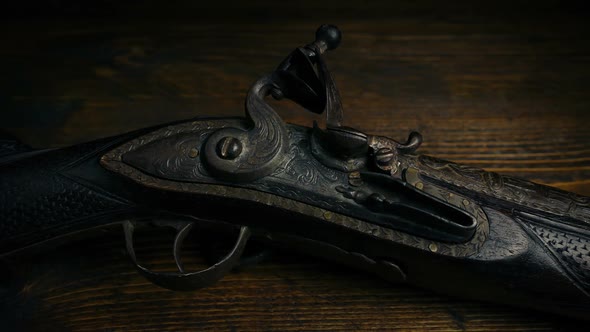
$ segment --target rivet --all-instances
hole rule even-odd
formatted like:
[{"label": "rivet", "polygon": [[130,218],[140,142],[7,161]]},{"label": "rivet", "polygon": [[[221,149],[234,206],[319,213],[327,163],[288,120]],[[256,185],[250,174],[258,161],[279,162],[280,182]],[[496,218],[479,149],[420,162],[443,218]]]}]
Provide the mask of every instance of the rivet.
[{"label": "rivet", "polygon": [[349,184],[352,186],[358,186],[362,185],[362,181],[361,177],[360,172],[356,171],[349,173],[348,178]]},{"label": "rivet", "polygon": [[198,149],[194,148],[192,148],[189,150],[189,154],[188,154],[190,158],[194,158],[198,157],[199,153]]},{"label": "rivet", "polygon": [[419,190],[423,189],[424,186],[422,182],[417,182],[419,183],[416,183],[415,187],[418,189],[421,189]]},{"label": "rivet", "polygon": [[437,244],[435,243],[430,243],[428,247],[431,252],[437,252],[438,248]]},{"label": "rivet", "polygon": [[325,211],[323,215],[326,220],[330,220],[332,217],[332,213],[329,211]]},{"label": "rivet", "polygon": [[464,206],[468,206],[469,205],[469,201],[466,199],[465,198],[462,202]]}]

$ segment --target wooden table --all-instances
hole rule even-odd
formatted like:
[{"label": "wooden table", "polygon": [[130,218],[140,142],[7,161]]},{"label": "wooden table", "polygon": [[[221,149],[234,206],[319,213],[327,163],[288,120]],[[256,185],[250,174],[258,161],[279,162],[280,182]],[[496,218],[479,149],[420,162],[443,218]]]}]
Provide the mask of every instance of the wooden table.
[{"label": "wooden table", "polygon": [[[133,2],[123,5],[108,1],[95,1],[88,7],[65,2],[36,6],[27,3],[13,12],[19,18],[0,21],[0,127],[36,147],[60,147],[156,124],[198,116],[242,116],[243,101],[250,84],[263,74],[272,70],[293,48],[311,41],[317,25],[327,22],[337,24],[343,32],[342,47],[328,55],[328,63],[340,88],[345,110],[345,124],[369,132],[402,140],[412,130],[420,131],[425,139],[421,152],[506,174],[519,176],[590,196],[590,42],[587,32],[587,16],[575,7],[555,7],[552,2],[523,3],[490,1],[475,7],[468,2],[376,2],[358,9],[352,2],[282,4],[268,1],[254,3],[213,3],[203,7],[188,1],[173,1],[171,5]],[[122,231],[106,230],[102,236],[40,253],[3,266],[0,321],[11,330],[141,331],[354,330],[414,330],[418,331],[479,330],[510,331],[576,329],[577,322],[554,316],[483,303],[468,302],[401,285],[392,285],[371,276],[307,257],[284,253],[265,263],[229,275],[215,286],[195,292],[177,293],[158,288],[137,275],[124,253]],[[285,121],[309,126],[316,117],[289,102],[278,103]],[[167,255],[158,240],[150,245],[157,257]]]}]

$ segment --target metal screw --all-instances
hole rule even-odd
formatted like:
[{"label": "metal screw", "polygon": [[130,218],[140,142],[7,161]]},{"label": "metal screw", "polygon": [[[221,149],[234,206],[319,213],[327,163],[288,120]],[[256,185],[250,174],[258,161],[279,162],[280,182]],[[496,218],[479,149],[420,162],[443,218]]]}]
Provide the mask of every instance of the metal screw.
[{"label": "metal screw", "polygon": [[198,149],[194,148],[191,148],[189,151],[189,156],[190,158],[194,158],[198,157],[199,153]]},{"label": "metal screw", "polygon": [[234,159],[239,156],[242,151],[242,145],[240,141],[236,138],[232,137],[224,137],[218,142],[217,146],[217,153],[220,158],[225,159]]},{"label": "metal screw", "polygon": [[380,148],[376,153],[376,161],[379,165],[384,166],[388,165],[394,158],[395,157],[395,153],[389,148]]}]

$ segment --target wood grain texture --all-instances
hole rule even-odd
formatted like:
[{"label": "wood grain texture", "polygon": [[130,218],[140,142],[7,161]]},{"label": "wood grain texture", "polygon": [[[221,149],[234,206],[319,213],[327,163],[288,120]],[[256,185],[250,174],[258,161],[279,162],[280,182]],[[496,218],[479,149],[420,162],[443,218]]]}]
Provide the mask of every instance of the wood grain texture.
[{"label": "wood grain texture", "polygon": [[[0,127],[38,148],[63,146],[162,123],[199,116],[242,116],[246,90],[258,77],[274,68],[294,47],[311,41],[317,25],[330,21],[343,29],[343,44],[327,58],[342,94],[346,124],[371,133],[402,139],[412,130],[419,130],[426,139],[421,152],[590,195],[590,39],[587,28],[588,14],[574,3],[506,1],[475,4],[465,1],[449,3],[426,1],[379,1],[362,5],[340,1],[284,3],[213,3],[203,6],[188,1],[138,2],[93,1],[93,6],[76,6],[69,1],[16,7],[12,12],[19,18],[0,21]],[[0,318],[12,330],[133,331],[179,331],[194,330],[239,331],[363,330],[436,331],[503,331],[578,330],[580,323],[558,317],[500,306],[463,301],[400,285],[390,285],[371,276],[306,257],[282,252],[270,261],[229,275],[215,286],[195,292],[175,293],[155,287],[135,273],[124,252],[122,232],[108,229],[102,236],[5,263],[0,304]],[[290,102],[275,103],[286,121],[308,126],[315,118]],[[155,264],[164,264],[169,249],[156,239],[147,242]]]}]

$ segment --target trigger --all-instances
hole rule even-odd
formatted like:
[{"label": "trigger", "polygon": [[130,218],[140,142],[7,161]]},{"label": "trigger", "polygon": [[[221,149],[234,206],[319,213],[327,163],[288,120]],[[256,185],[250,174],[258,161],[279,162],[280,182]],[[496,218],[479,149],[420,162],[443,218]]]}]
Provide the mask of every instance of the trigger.
[{"label": "trigger", "polygon": [[177,233],[174,241],[173,252],[174,259],[177,267],[180,273],[185,273],[184,267],[182,263],[180,253],[184,240],[192,228],[194,224],[190,223],[180,228]]},{"label": "trigger", "polygon": [[155,272],[139,264],[136,255],[133,244],[133,235],[135,227],[134,221],[123,221],[123,226],[126,242],[126,248],[131,259],[140,274],[158,286],[172,290],[192,290],[209,286],[218,281],[238,264],[251,233],[249,228],[245,226],[241,226],[239,235],[234,246],[229,253],[218,262],[206,269],[196,272],[185,272],[180,257],[180,250],[183,242],[192,227],[192,224],[180,223],[163,223],[163,225],[171,226],[178,230],[174,243],[174,258],[177,266],[180,272],[171,273],[169,272]]}]

